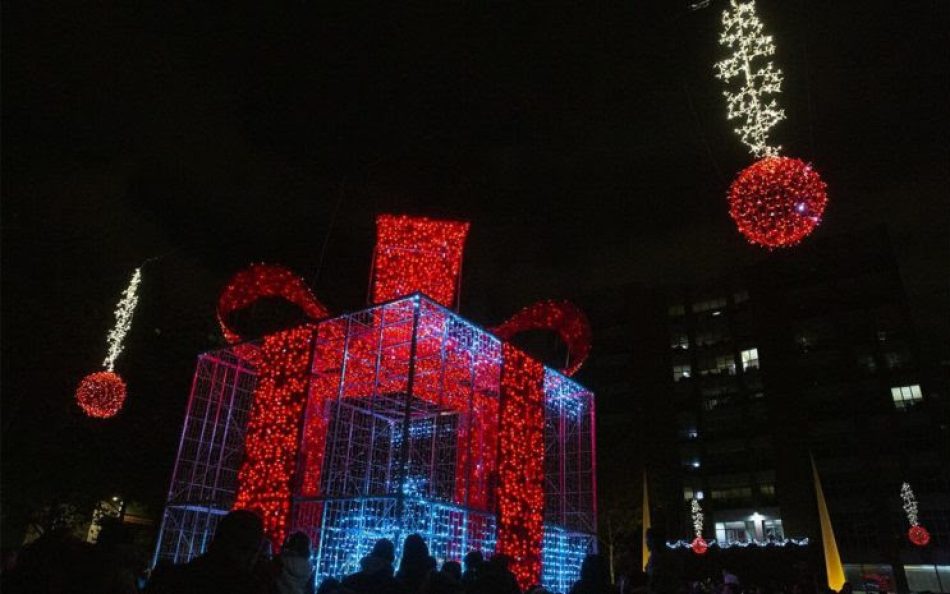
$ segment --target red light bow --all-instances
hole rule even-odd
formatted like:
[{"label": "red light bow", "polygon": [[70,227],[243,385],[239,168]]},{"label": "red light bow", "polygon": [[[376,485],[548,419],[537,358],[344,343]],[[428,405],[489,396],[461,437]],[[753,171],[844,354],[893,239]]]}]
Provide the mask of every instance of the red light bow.
[{"label": "red light bow", "polygon": [[583,311],[571,302],[564,300],[543,300],[527,306],[506,321],[490,330],[501,339],[508,341],[513,336],[525,331],[534,330],[548,330],[556,332],[568,348],[569,359],[568,366],[560,371],[565,375],[572,376],[579,370],[590,354],[592,335],[589,322]]},{"label": "red light bow", "polygon": [[318,319],[329,315],[327,308],[316,298],[302,279],[290,270],[282,266],[256,263],[234,275],[220,295],[217,306],[217,318],[226,341],[230,344],[240,343],[243,339],[228,323],[228,318],[233,312],[247,307],[263,297],[281,297],[298,306],[311,318]]}]

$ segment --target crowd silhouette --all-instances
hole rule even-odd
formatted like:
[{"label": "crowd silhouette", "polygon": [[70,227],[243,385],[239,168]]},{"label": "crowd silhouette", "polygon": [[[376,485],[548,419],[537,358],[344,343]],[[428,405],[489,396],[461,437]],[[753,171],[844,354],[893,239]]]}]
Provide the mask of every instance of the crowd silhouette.
[{"label": "crowd silhouette", "polygon": [[[104,527],[95,546],[78,540],[64,531],[51,531],[16,554],[4,553],[0,585],[2,593],[10,593],[189,594],[545,594],[549,592],[537,584],[522,592],[510,568],[511,559],[500,553],[487,558],[479,551],[470,551],[461,561],[447,560],[439,566],[421,535],[411,533],[401,542],[401,556],[394,541],[380,538],[359,564],[359,570],[339,579],[328,578],[317,584],[312,561],[312,544],[303,532],[292,533],[277,553],[271,556],[260,517],[250,511],[233,511],[222,518],[205,553],[185,564],[160,563],[146,576],[141,573],[141,559],[133,553],[129,533],[120,523]],[[676,557],[663,544],[662,534],[650,530],[646,541],[651,552],[644,583],[611,583],[607,560],[598,554],[585,557],[578,580],[569,591],[556,594],[830,594],[813,582],[743,586],[737,576],[724,570],[721,578],[687,581]],[[850,594],[850,584],[846,584],[841,594]]]}]

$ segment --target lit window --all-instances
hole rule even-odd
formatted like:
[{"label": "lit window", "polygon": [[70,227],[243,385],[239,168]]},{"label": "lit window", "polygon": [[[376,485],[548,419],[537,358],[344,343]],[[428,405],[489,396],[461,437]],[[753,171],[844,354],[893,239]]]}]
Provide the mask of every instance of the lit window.
[{"label": "lit window", "polygon": [[673,380],[676,382],[689,378],[691,373],[691,367],[688,365],[678,365],[673,367]]},{"label": "lit window", "polygon": [[[725,522],[722,529],[723,537],[721,540],[727,543],[739,542],[744,543],[750,541],[750,526],[745,522]],[[720,524],[716,523],[717,540],[720,532]],[[754,527],[753,525],[751,533],[754,534]]]},{"label": "lit window", "polygon": [[684,499],[688,501],[693,499],[694,493],[692,488],[690,487],[685,487],[683,491]]},{"label": "lit window", "polygon": [[783,540],[784,536],[783,524],[781,519],[773,519],[763,521],[763,530],[766,541]]},{"label": "lit window", "polygon": [[692,306],[692,311],[696,313],[721,310],[727,306],[727,301],[725,297],[721,297],[701,302],[695,303]]},{"label": "lit window", "polygon": [[687,350],[689,347],[689,340],[688,335],[684,332],[676,332],[671,338],[671,348],[677,350]]},{"label": "lit window", "polygon": [[892,397],[895,408],[899,410],[906,410],[912,407],[918,402],[922,400],[922,395],[919,384],[909,386],[895,387],[891,388]]},{"label": "lit window", "polygon": [[685,314],[685,307],[681,304],[676,304],[678,305],[673,305],[668,308],[668,313],[670,317],[676,317],[681,316]]},{"label": "lit window", "polygon": [[719,355],[721,356],[710,357],[703,360],[700,366],[700,375],[721,374],[735,375],[736,371],[736,367],[735,360],[733,355]]},{"label": "lit window", "polygon": [[775,488],[774,484],[763,484],[759,486],[759,491],[764,495],[768,495],[775,496]]},{"label": "lit window", "polygon": [[741,351],[742,366],[743,370],[755,369],[759,369],[759,359],[757,347]]}]

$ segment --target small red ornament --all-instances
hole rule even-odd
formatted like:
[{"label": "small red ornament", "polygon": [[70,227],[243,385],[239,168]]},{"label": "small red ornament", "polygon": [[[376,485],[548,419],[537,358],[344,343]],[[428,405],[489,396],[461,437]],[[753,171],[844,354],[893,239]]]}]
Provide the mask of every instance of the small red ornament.
[{"label": "small red ornament", "polygon": [[908,534],[909,539],[915,546],[924,547],[929,543],[931,538],[929,533],[922,525],[915,525],[910,527]]},{"label": "small red ornament", "polygon": [[103,371],[90,374],[84,377],[77,389],[75,395],[78,404],[88,416],[98,418],[108,418],[114,416],[121,408],[126,397],[126,384],[117,373],[107,371]]},{"label": "small red ornament", "polygon": [[798,159],[784,157],[770,156],[757,161],[739,173],[729,190],[730,215],[740,231],[751,243],[769,248],[794,246],[811,233],[819,224],[828,200],[825,183],[810,165]]},{"label": "small red ornament", "polygon": [[698,555],[702,555],[706,553],[708,549],[708,545],[704,539],[700,536],[698,536],[691,542],[690,547],[694,553]]}]

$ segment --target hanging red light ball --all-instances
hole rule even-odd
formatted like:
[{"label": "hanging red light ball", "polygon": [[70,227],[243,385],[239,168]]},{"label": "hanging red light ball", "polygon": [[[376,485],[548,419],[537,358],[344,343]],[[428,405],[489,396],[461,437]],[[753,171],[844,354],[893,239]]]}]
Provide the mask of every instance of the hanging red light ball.
[{"label": "hanging red light ball", "polygon": [[88,416],[98,418],[108,418],[114,416],[121,408],[126,397],[126,384],[118,374],[110,371],[102,371],[89,374],[83,378],[75,393],[77,403]]},{"label": "hanging red light ball", "polygon": [[928,531],[922,525],[915,525],[910,527],[908,534],[909,541],[915,545],[921,547],[926,546],[930,541],[931,537]]},{"label": "hanging red light ball", "polygon": [[702,555],[706,553],[708,549],[708,545],[702,537],[698,536],[691,542],[690,547],[694,553],[698,555]]},{"label": "hanging red light ball", "polygon": [[751,243],[769,248],[786,247],[797,244],[814,230],[820,222],[828,200],[826,185],[812,166],[796,158],[770,156],[757,161],[739,173],[729,189],[730,214],[740,231]]}]

